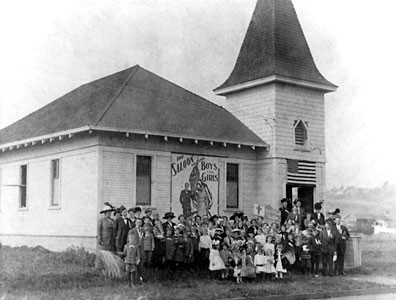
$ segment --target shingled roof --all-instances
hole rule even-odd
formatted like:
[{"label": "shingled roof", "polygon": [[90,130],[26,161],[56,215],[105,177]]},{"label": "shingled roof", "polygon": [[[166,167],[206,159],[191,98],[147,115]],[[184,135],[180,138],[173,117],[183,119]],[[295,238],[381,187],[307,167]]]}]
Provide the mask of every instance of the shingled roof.
[{"label": "shingled roof", "polygon": [[335,90],[336,86],[324,78],[317,68],[314,61],[291,0],[258,0],[238,57],[232,73],[224,83],[213,91],[223,90],[230,87],[275,75],[291,79],[314,83],[329,88],[329,90]]},{"label": "shingled roof", "polygon": [[137,65],[133,67],[114,74],[83,85],[0,131],[0,145],[78,128],[84,127],[113,129],[117,131],[134,132],[201,139],[259,146],[267,146],[264,142],[240,121],[225,109],[154,74]]}]

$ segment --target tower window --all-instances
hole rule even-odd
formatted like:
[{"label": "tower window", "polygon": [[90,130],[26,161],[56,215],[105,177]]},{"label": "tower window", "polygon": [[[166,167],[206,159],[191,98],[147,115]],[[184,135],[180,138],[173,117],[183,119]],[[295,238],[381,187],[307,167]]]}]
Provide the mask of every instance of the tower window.
[{"label": "tower window", "polygon": [[294,128],[294,132],[295,144],[297,146],[306,146],[307,144],[308,136],[308,132],[306,123],[303,121],[301,120],[297,122]]}]

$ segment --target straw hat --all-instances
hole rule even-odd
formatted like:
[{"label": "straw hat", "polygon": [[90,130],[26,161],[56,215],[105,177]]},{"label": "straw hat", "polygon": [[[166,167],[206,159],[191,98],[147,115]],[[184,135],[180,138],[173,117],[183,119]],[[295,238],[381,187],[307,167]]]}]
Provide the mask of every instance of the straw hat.
[{"label": "straw hat", "polygon": [[100,214],[110,211],[110,212],[115,210],[114,209],[114,208],[108,205],[105,205],[103,209],[102,210],[101,212],[100,210]]}]

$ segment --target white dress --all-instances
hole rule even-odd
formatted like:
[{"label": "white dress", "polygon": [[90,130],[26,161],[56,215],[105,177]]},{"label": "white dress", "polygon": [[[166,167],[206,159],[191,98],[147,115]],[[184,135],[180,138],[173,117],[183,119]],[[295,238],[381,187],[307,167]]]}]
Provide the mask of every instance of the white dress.
[{"label": "white dress", "polygon": [[254,258],[254,264],[256,268],[256,273],[264,273],[265,271],[265,266],[267,263],[267,257],[263,254],[256,254]]},{"label": "white dress", "polygon": [[226,268],[222,259],[221,258],[219,251],[215,249],[211,249],[210,252],[209,259],[210,263],[209,266],[209,270],[213,271],[217,270],[221,270],[226,269]]},{"label": "white dress", "polygon": [[276,272],[280,272],[285,273],[287,272],[286,268],[285,270],[282,264],[281,257],[281,251],[277,251],[277,257],[276,268]]},{"label": "white dress", "polygon": [[264,266],[264,272],[267,273],[275,273],[276,271],[274,265],[274,257],[272,256],[267,256],[266,254],[265,258],[266,264]]}]

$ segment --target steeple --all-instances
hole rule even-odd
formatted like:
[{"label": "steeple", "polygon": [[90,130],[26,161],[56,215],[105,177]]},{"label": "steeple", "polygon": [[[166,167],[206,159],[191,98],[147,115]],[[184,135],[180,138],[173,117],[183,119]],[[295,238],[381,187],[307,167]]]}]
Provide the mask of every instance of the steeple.
[{"label": "steeple", "polygon": [[315,88],[326,92],[335,91],[337,87],[333,84],[324,78],[317,68],[314,61],[300,24],[295,10],[291,0],[258,0],[234,68],[230,76],[224,83],[214,90],[219,95],[225,95],[232,92],[272,82],[284,82],[292,84]]}]

